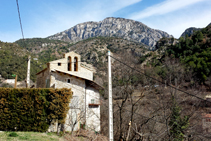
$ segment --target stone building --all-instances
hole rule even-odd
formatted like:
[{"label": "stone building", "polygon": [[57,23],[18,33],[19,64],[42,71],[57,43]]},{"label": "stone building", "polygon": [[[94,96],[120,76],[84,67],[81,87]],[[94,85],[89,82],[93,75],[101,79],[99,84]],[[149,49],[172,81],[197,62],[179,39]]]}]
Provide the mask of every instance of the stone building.
[{"label": "stone building", "polygon": [[202,116],[202,127],[203,133],[207,134],[205,133],[211,133],[211,114],[209,113],[203,113]]},{"label": "stone building", "polygon": [[[82,124],[86,129],[91,129],[96,131],[100,131],[100,97],[99,90],[103,88],[93,81],[93,72],[94,70],[92,66],[81,61],[81,56],[73,52],[65,53],[63,57],[64,58],[57,60],[47,63],[47,68],[37,73],[37,88],[70,88],[73,92],[73,97],[70,102],[70,109],[68,112],[64,126],[65,131],[75,131],[79,129]],[[57,124],[53,124],[49,129],[49,131],[57,131]]]},{"label": "stone building", "polygon": [[209,100],[209,102],[206,103],[206,107],[204,108],[206,108],[206,112],[204,113],[202,113],[202,130],[204,134],[210,134],[211,132],[211,110],[210,106],[211,108],[211,103],[208,103],[211,102],[211,95],[206,95],[205,98],[208,102]]}]

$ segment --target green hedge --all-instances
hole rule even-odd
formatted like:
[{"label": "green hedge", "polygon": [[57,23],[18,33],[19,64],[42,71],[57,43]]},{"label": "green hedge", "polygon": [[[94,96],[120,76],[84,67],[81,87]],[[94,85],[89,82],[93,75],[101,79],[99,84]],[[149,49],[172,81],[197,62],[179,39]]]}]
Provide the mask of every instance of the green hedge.
[{"label": "green hedge", "polygon": [[22,89],[4,88],[0,88],[0,131],[31,131],[44,132],[48,129],[50,124],[53,119],[58,119],[59,123],[64,123],[67,113],[69,109],[69,102],[72,97],[72,93],[71,89],[28,89],[24,88]]}]

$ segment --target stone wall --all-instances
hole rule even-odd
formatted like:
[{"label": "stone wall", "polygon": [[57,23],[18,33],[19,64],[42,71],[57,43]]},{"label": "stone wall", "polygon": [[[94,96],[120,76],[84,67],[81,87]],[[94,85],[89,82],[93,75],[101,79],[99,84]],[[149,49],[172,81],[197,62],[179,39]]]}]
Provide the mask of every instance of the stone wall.
[{"label": "stone wall", "polygon": [[211,133],[211,114],[203,114],[202,117],[202,128],[204,133]]},{"label": "stone wall", "polygon": [[[80,122],[82,124],[83,124],[85,120],[85,99],[85,80],[83,79],[77,78],[73,76],[67,75],[62,73],[58,73],[54,72],[56,73],[52,73],[51,78],[51,84],[49,85],[53,86],[53,84],[55,88],[71,88],[71,89],[73,93],[73,98],[70,102],[70,108],[71,108],[68,112],[68,114],[66,118],[65,124],[64,126],[66,131],[72,131],[73,128],[74,130],[74,131],[79,129]],[[76,103],[76,107],[71,107],[71,103],[74,103],[72,102]],[[78,97],[77,101],[72,101],[75,100],[74,97]],[[69,82],[68,84],[68,79],[70,80]]]},{"label": "stone wall", "polygon": [[[88,86],[86,89],[86,123],[87,129],[91,129],[96,131],[100,131],[100,100],[99,102],[100,96],[99,91],[92,87]],[[93,106],[89,106],[90,103]],[[94,99],[94,103],[93,101]]]},{"label": "stone wall", "polygon": [[[73,92],[73,98],[70,103],[70,109],[66,118],[65,126],[64,126],[66,131],[75,131],[79,129],[80,124],[85,124],[85,120],[87,129],[91,129],[96,131],[100,131],[100,105],[94,106],[89,106],[89,105],[92,101],[92,99],[94,99],[94,103],[99,104],[101,104],[99,100],[100,96],[99,91],[94,88],[90,86],[86,86],[85,80],[84,79],[76,78],[76,77],[61,73],[53,72],[51,75],[51,86],[55,85],[53,86],[56,88],[70,88]],[[86,102],[86,110],[85,107],[85,100]],[[76,105],[75,107],[73,104],[74,102]],[[68,79],[70,80],[69,82],[68,84]],[[85,97],[85,93],[86,95],[86,100]]]},{"label": "stone wall", "polygon": [[50,79],[49,70],[48,68],[47,68],[42,71],[38,73],[40,74],[37,74],[37,80],[36,83],[37,81],[37,86],[35,87],[40,88],[46,88],[46,81]]}]

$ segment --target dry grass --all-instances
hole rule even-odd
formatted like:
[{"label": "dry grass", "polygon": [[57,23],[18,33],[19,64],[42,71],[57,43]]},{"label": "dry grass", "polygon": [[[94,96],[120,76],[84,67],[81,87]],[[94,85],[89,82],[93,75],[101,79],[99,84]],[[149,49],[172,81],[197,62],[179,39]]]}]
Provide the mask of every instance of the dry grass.
[{"label": "dry grass", "polygon": [[100,134],[97,134],[93,131],[91,131],[83,130],[82,129],[78,131],[73,133],[74,134],[65,134],[64,137],[65,141],[108,141],[108,138],[107,137]]},{"label": "dry grass", "polygon": [[64,136],[60,137],[55,134],[57,133],[47,133],[29,132],[14,132],[18,135],[16,137],[12,137],[9,135],[13,132],[0,132],[0,141],[35,141],[107,141],[108,139],[108,138],[100,134],[96,134],[94,131],[80,130],[79,131],[72,133],[74,134],[65,133]]}]

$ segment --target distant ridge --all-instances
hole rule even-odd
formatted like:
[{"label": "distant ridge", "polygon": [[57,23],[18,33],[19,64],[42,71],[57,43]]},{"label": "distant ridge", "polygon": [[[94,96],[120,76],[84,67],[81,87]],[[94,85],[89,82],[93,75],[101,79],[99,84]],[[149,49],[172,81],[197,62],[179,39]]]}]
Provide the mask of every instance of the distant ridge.
[{"label": "distant ridge", "polygon": [[[189,27],[191,28],[188,28],[182,33],[180,37],[185,37],[187,35],[189,38],[192,34],[193,36],[193,33],[196,31],[198,31],[204,28]],[[211,24],[211,23],[206,26],[207,27],[211,25]]]},{"label": "distant ridge", "polygon": [[181,37],[184,37],[185,39],[186,35],[189,37],[192,35],[194,35],[192,34],[196,31],[198,31],[202,29],[200,28],[191,27],[187,29],[182,33]]},{"label": "distant ridge", "polygon": [[140,22],[132,20],[121,18],[119,18],[109,17],[99,22],[86,22],[78,24],[71,28],[64,31],[48,37],[47,38],[55,40],[59,40],[66,41],[72,43],[74,43],[80,41],[84,39],[87,39],[91,37],[97,37],[101,36],[106,37],[118,37],[129,40],[144,44],[148,46],[150,46],[150,48],[154,48],[158,40],[164,37],[165,37],[169,38],[174,37],[163,31],[152,29]]}]

